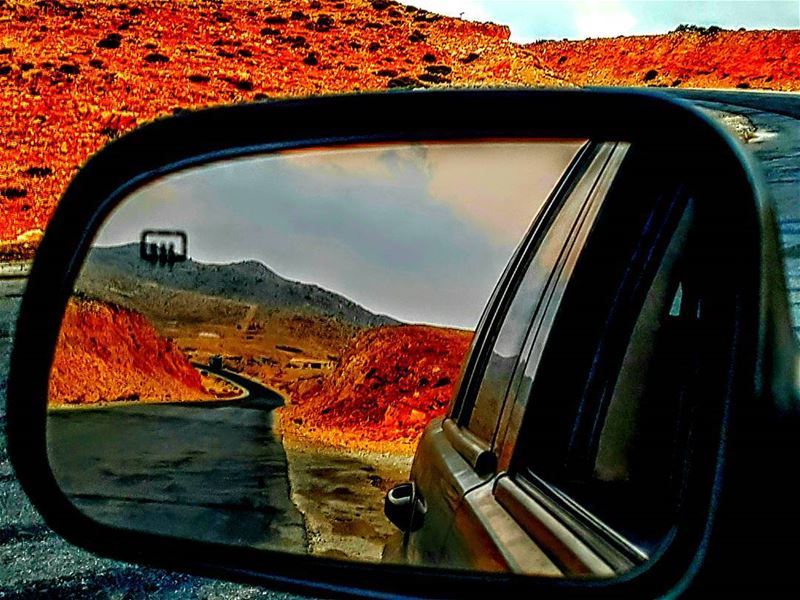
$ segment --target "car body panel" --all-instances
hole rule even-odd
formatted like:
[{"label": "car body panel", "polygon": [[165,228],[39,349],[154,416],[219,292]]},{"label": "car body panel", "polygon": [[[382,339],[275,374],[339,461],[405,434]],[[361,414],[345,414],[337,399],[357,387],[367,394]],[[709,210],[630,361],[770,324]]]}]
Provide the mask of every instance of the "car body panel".
[{"label": "car body panel", "polygon": [[451,564],[464,565],[471,569],[504,572],[521,572],[551,577],[562,577],[562,572],[543,550],[519,524],[513,515],[497,502],[494,492],[495,481],[491,481],[468,492],[456,512],[453,526],[445,542],[447,549],[446,557]]},{"label": "car body panel", "polygon": [[404,560],[420,564],[438,564],[442,562],[446,544],[446,539],[459,506],[468,491],[488,481],[488,477],[478,476],[470,465],[454,448],[442,428],[442,418],[436,420],[428,427],[420,440],[412,467],[411,478],[420,489],[427,490],[422,499],[426,503],[425,525],[423,530],[398,536],[388,544],[383,559],[388,561],[400,557]]}]

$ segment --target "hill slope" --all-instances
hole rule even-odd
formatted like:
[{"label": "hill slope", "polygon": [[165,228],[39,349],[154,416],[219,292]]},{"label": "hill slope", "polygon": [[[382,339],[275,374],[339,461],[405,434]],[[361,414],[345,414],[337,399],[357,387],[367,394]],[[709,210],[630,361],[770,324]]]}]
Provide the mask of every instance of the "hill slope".
[{"label": "hill slope", "polygon": [[73,404],[91,404],[115,401],[153,401],[206,399],[214,396],[205,391],[198,371],[192,367],[183,353],[170,341],[160,336],[149,322],[141,315],[121,307],[91,300],[72,299],[69,304],[63,321],[50,378],[50,405]]},{"label": "hill slope", "polygon": [[460,370],[473,336],[473,332],[420,325],[402,325],[368,330],[355,337],[344,352],[336,369],[328,376],[312,382],[303,382],[286,390],[291,398],[291,404],[282,408],[281,418],[285,431],[290,435],[313,435],[335,444],[348,437],[378,441],[415,440],[430,420],[444,413],[451,398]]},{"label": "hill slope", "polygon": [[726,88],[757,88],[777,90],[800,90],[800,30],[750,31],[728,31],[719,29],[681,26],[677,31],[662,35],[622,37],[571,41],[547,41],[528,45],[541,64],[571,83],[583,86],[624,86]]},{"label": "hill slope", "polygon": [[79,278],[76,291],[131,307],[155,319],[222,323],[235,321],[254,304],[264,312],[282,311],[296,315],[306,314],[334,319],[360,328],[396,324],[395,320],[382,315],[376,315],[345,297],[317,286],[283,278],[260,262],[250,261],[228,264],[206,264],[189,259],[170,268],[154,266],[140,259],[138,244],[91,249]]},{"label": "hill slope", "polygon": [[14,240],[29,230],[43,228],[76,168],[111,139],[141,123],[181,109],[289,96],[453,84],[558,85],[565,84],[531,60],[529,51],[508,41],[509,29],[501,25],[474,23],[443,17],[386,0],[297,0],[278,2],[259,0],[134,0],[124,3],[108,0],[87,3],[74,0],[19,0],[0,3],[0,127],[5,142],[0,150],[0,240]]},{"label": "hill slope", "polygon": [[56,204],[77,167],[110,140],[144,122],[185,109],[292,96],[430,86],[550,86],[599,85],[753,88],[800,91],[800,31],[721,31],[689,27],[671,34],[568,42],[551,41],[527,45],[513,44],[506,26],[445,17],[387,0],[213,0],[148,0],[79,2],[75,0],[0,0],[0,121],[4,141],[0,154],[0,258],[30,257]]}]

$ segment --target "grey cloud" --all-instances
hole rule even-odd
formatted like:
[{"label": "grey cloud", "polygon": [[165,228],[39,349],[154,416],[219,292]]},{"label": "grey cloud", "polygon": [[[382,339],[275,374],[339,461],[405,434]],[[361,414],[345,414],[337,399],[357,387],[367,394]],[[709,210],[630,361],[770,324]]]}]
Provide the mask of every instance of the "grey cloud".
[{"label": "grey cloud", "polygon": [[[191,257],[206,262],[228,262],[257,259],[285,277],[313,283],[342,294],[376,312],[384,313],[405,321],[474,327],[495,283],[540,202],[530,202],[531,189],[510,186],[517,194],[498,193],[497,211],[522,223],[516,236],[500,236],[457,203],[462,181],[438,178],[437,190],[448,192],[446,201],[431,195],[432,172],[443,160],[433,160],[418,148],[394,148],[332,152],[232,161],[170,177],[141,190],[110,218],[97,244],[109,245],[135,241],[142,229],[154,227],[179,228],[188,232]],[[548,168],[562,172],[571,155],[560,152],[555,163],[548,152],[538,152],[530,162],[542,161]],[[508,170],[487,168],[484,177],[509,176]],[[488,165],[507,162],[506,153],[503,160],[487,160]]]}]

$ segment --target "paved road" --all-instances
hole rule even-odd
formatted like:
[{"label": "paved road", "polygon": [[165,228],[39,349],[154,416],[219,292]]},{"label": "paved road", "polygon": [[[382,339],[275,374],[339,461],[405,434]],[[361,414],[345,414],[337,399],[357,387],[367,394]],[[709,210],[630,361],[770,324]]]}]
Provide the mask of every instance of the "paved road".
[{"label": "paved road", "polygon": [[24,288],[24,279],[0,279],[0,544],[0,598],[110,598],[175,600],[184,598],[219,599],[297,600],[298,596],[247,586],[143,567],[101,558],[70,545],[49,529],[24,495],[9,463],[5,434],[5,393],[11,344],[21,294]]},{"label": "paved road", "polygon": [[[800,247],[800,94],[763,93],[759,92],[728,92],[679,90],[674,92],[684,98],[689,99],[702,108],[724,111],[744,116],[759,130],[771,133],[761,141],[745,145],[761,165],[771,198],[776,210],[784,248]],[[796,334],[800,335],[800,252],[793,252],[794,256],[785,260],[787,279]]]},{"label": "paved road", "polygon": [[[63,542],[43,523],[22,493],[9,464],[4,437],[0,432],[0,596],[25,596],[123,598],[295,598],[289,595],[134,566],[95,557]],[[775,132],[775,136],[746,146],[762,165],[769,188],[783,225],[786,246],[800,243],[800,230],[795,237],[790,222],[800,217],[800,101],[796,95],[693,91],[680,90],[675,92],[702,107],[743,115],[761,130]],[[0,280],[0,426],[5,424],[5,384],[8,357],[21,284]],[[800,268],[790,264],[791,274],[800,289]],[[794,306],[800,317],[800,291]]]},{"label": "paved road", "polygon": [[284,403],[278,393],[234,373],[222,372],[224,376],[245,388],[249,394],[244,400],[215,403],[181,403],[114,406],[92,409],[61,409],[50,412],[47,426],[52,469],[62,488],[81,510],[101,522],[180,537],[306,553],[307,544],[302,516],[290,499],[286,456],[281,443],[272,433],[272,410]]},{"label": "paved road", "polygon": [[675,90],[675,94],[692,101],[699,107],[725,111],[741,115],[750,120],[757,129],[775,134],[759,142],[746,144],[746,148],[758,159],[767,182],[770,194],[778,213],[779,221],[784,222],[800,218],[800,129],[800,94],[759,93],[755,92],[724,92],[693,90]]},{"label": "paved road", "polygon": [[[197,368],[220,376],[243,388],[248,395],[241,400],[234,403],[227,400],[218,402],[208,401],[199,401],[190,403],[195,406],[207,407],[226,407],[235,406],[243,408],[260,409],[264,411],[270,411],[284,404],[284,399],[279,393],[253,380],[228,370],[222,369],[216,369],[201,363],[191,363]],[[187,406],[187,402],[181,402],[179,406]]]}]

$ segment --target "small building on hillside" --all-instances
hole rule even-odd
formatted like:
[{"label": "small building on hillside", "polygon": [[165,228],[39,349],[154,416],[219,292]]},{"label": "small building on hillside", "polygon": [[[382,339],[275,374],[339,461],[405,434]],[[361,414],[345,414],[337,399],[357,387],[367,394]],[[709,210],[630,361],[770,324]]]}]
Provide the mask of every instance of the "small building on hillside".
[{"label": "small building on hillside", "polygon": [[336,361],[306,357],[295,357],[290,359],[287,368],[306,369],[316,369],[320,370],[327,369],[333,369],[336,365]]}]

